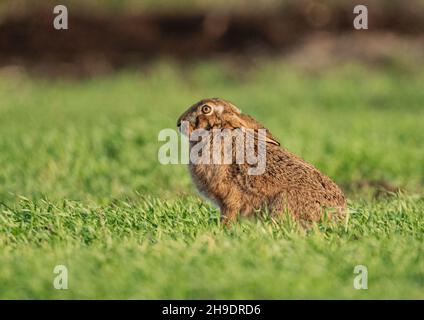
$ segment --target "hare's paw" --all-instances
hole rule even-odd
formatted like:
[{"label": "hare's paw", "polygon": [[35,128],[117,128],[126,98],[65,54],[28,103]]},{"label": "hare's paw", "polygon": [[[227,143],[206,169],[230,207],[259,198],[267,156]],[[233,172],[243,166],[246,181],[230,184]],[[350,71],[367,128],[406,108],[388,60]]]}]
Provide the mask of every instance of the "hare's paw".
[{"label": "hare's paw", "polygon": [[223,225],[225,227],[229,227],[235,222],[237,218],[238,210],[235,209],[223,208],[221,210],[221,216],[220,221],[222,226]]}]

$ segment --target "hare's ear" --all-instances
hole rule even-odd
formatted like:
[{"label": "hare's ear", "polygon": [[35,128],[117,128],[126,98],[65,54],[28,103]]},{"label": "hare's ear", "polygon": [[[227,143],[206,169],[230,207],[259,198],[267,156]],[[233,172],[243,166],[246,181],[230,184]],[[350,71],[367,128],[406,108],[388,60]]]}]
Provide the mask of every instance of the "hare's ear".
[{"label": "hare's ear", "polygon": [[224,105],[220,104],[219,103],[216,107],[215,105],[215,109],[219,115],[223,115],[221,114],[225,113],[232,113],[236,115],[240,115],[241,113],[240,109],[233,105],[234,104],[228,103],[226,104],[227,108],[230,108],[231,111],[229,112],[226,110],[225,109]]},{"label": "hare's ear", "polygon": [[280,146],[280,144],[270,133],[267,129],[263,128],[260,129],[266,129],[266,133],[265,137],[260,136],[256,131],[258,130],[253,131],[251,130],[246,130],[250,128],[242,128],[243,132],[250,135],[254,135],[253,138],[257,138],[257,137],[263,141],[264,141],[267,143],[273,144],[277,146]]},{"label": "hare's ear", "polygon": [[267,129],[266,134],[265,141],[268,143],[275,144],[273,145],[280,146],[280,142],[275,139],[269,132]]},{"label": "hare's ear", "polygon": [[231,103],[229,103],[227,104],[231,107],[232,111],[239,115],[241,114],[241,110]]},{"label": "hare's ear", "polygon": [[279,146],[280,146],[280,142],[275,138],[272,135],[269,130],[264,127],[263,125],[258,122],[252,117],[248,115],[244,114],[240,114],[240,116],[245,124],[245,127],[248,128],[254,129],[256,131],[259,129],[265,129],[266,131],[265,142]]},{"label": "hare's ear", "polygon": [[222,122],[222,128],[224,129],[229,128],[227,129],[247,128],[248,126],[246,121],[245,121],[240,117],[236,114],[232,113],[223,113],[221,118]]},{"label": "hare's ear", "polygon": [[[268,129],[265,128],[255,120],[251,117],[246,115],[231,113],[224,113],[222,117],[222,128],[224,129],[226,128],[235,129],[239,128],[244,132],[248,134],[255,134],[254,138],[258,138],[257,129],[265,129],[266,131],[265,142],[280,146],[280,144],[271,134]],[[252,130],[246,130],[250,128]]]}]

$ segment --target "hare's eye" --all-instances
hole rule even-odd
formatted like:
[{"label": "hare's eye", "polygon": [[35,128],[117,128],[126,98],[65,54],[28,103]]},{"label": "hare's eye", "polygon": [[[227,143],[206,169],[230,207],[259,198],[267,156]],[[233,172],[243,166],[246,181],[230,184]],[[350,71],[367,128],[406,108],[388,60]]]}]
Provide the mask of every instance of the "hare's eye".
[{"label": "hare's eye", "polygon": [[202,110],[201,108],[202,113],[207,114],[205,115],[211,114],[212,110],[212,106],[211,108],[209,105],[206,105],[202,106]]}]

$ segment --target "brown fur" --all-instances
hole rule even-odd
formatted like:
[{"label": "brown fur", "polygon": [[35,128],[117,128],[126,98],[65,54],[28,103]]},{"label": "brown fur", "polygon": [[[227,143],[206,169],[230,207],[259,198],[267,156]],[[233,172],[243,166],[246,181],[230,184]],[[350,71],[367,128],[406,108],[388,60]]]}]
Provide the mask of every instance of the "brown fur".
[{"label": "brown fur", "polygon": [[[267,209],[273,215],[287,211],[300,221],[318,221],[326,211],[331,219],[332,213],[339,217],[343,215],[346,207],[345,197],[339,187],[329,178],[304,160],[279,146],[278,142],[267,129],[266,146],[266,169],[262,175],[248,175],[249,164],[196,164],[190,163],[189,168],[193,181],[200,193],[215,203],[221,209],[221,216],[225,223],[229,223],[235,220],[238,213],[247,216],[253,215],[255,211]],[[227,128],[233,130],[245,128],[258,129],[265,128],[250,116],[242,114],[234,105],[222,99],[215,98],[203,100],[190,107],[178,120],[178,127],[182,121],[189,121],[190,133],[195,129],[202,128],[208,130],[215,128],[220,129]],[[201,107],[205,105],[212,107],[213,111],[210,115],[203,114]]]}]

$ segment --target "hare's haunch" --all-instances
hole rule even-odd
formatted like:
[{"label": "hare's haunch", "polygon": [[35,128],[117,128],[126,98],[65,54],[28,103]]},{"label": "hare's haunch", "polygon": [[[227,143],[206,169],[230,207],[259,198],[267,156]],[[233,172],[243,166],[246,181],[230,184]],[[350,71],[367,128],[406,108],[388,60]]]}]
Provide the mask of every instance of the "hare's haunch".
[{"label": "hare's haunch", "polygon": [[[260,210],[268,210],[272,215],[288,212],[301,222],[312,221],[318,221],[326,211],[329,217],[334,216],[339,217],[343,215],[346,207],[346,200],[341,190],[333,181],[310,164],[294,154],[280,147],[280,143],[273,137],[271,133],[253,118],[242,113],[239,109],[229,102],[218,98],[202,100],[192,106],[179,117],[177,124],[179,128],[184,121],[188,126],[188,135],[197,129],[203,129],[212,134],[213,129],[244,132],[249,130],[257,132],[261,129],[266,132],[262,139],[266,147],[266,163],[263,173],[255,175],[249,174],[250,164],[235,162],[236,141],[232,140],[233,146],[231,163],[194,163],[190,161],[189,168],[193,181],[200,193],[219,206],[224,223],[229,223],[235,220],[238,214],[249,216]],[[258,146],[260,139],[259,133],[254,140],[256,153],[258,153]],[[190,142],[190,149],[194,144]]]}]

